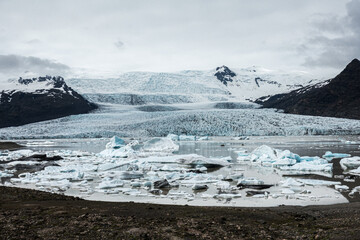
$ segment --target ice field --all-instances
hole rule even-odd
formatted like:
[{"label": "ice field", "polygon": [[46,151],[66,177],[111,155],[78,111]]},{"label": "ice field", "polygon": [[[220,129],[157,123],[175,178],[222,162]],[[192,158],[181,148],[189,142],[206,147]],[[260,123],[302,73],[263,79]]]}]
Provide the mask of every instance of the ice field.
[{"label": "ice field", "polygon": [[[30,188],[76,196],[91,200],[114,201],[129,201],[155,203],[221,206],[252,206],[307,205],[344,203],[357,196],[360,189],[358,180],[360,161],[359,139],[355,136],[341,137],[330,136],[286,137],[218,138],[197,138],[193,136],[179,136],[174,134],[164,138],[153,138],[146,141],[116,138],[108,139],[87,139],[21,140],[20,144],[26,145],[29,149],[12,152],[2,152],[0,158],[0,176],[3,185]],[[45,154],[50,158],[59,155],[62,159],[55,161],[41,161],[30,157],[35,154]],[[17,172],[25,165],[35,167],[36,170]],[[298,154],[285,149],[294,149]]]}]

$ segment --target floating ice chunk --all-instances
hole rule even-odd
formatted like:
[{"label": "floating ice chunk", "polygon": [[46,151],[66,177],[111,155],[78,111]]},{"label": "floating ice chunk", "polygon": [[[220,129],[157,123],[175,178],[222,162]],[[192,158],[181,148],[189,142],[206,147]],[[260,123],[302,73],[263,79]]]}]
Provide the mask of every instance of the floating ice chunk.
[{"label": "floating ice chunk", "polygon": [[133,142],[131,142],[125,146],[123,146],[119,148],[108,148],[99,153],[99,157],[100,156],[108,158],[126,158],[130,156],[135,152],[132,146],[137,144],[139,142],[135,141]]},{"label": "floating ice chunk", "polygon": [[13,176],[13,174],[8,172],[9,171],[4,170],[6,171],[0,171],[0,178],[11,177]]},{"label": "floating ice chunk", "polygon": [[230,193],[223,193],[221,194],[217,194],[213,196],[213,198],[218,199],[228,199],[237,198],[241,198],[242,194],[241,196],[241,193],[232,194]]},{"label": "floating ice chunk", "polygon": [[357,175],[360,175],[360,167],[359,167],[356,169],[351,170],[350,169],[349,174]]},{"label": "floating ice chunk", "polygon": [[360,157],[356,156],[355,157],[345,158],[341,159],[340,162],[341,167],[345,170],[347,169],[351,169],[360,167]]},{"label": "floating ice chunk", "polygon": [[55,144],[54,142],[48,141],[31,141],[33,142],[28,142],[24,145],[29,146],[54,146]]},{"label": "floating ice chunk", "polygon": [[[312,171],[316,172],[318,171],[331,172],[333,164],[331,163],[327,163],[328,162],[326,160],[322,159],[323,160],[318,159],[320,160],[316,160],[308,162],[302,162],[292,165],[293,166],[280,167],[281,170],[288,171],[305,171],[312,172]],[[323,161],[326,161],[326,164],[325,162]]]},{"label": "floating ice chunk", "polygon": [[179,141],[196,141],[196,136],[181,135],[179,137]]},{"label": "floating ice chunk", "polygon": [[336,190],[342,191],[346,191],[349,190],[349,187],[345,185],[336,185],[334,186]]},{"label": "floating ice chunk", "polygon": [[344,158],[352,156],[350,154],[336,153],[332,153],[331,151],[327,151],[323,156],[323,158]]},{"label": "floating ice chunk", "polygon": [[141,187],[142,183],[141,185],[141,182],[131,182],[130,185],[132,187],[137,188]]},{"label": "floating ice chunk", "polygon": [[188,155],[183,155],[175,161],[177,162],[177,163],[194,166],[204,166],[208,168],[221,167],[229,165],[229,163],[227,160],[219,159],[212,159],[204,157],[200,155],[194,154],[190,154]]},{"label": "floating ice chunk", "polygon": [[245,179],[239,179],[238,184],[239,185],[260,185],[264,184],[264,181],[256,179],[257,178],[247,178]]},{"label": "floating ice chunk", "polygon": [[198,141],[205,141],[209,140],[209,137],[207,136],[202,136],[204,137],[200,137],[199,136]]},{"label": "floating ice chunk", "polygon": [[20,150],[8,152],[9,153],[5,154],[4,153],[0,155],[0,161],[7,161],[19,159],[19,158],[32,156],[32,155],[36,153],[31,150],[23,149],[25,150]]},{"label": "floating ice chunk", "polygon": [[160,189],[161,188],[171,188],[171,186],[167,180],[165,179],[161,180],[160,180],[153,183],[154,188]]},{"label": "floating ice chunk", "polygon": [[119,187],[123,187],[124,186],[124,182],[123,181],[118,179],[113,179],[115,180],[105,180],[101,182],[98,186],[99,189],[107,189]]},{"label": "floating ice chunk", "polygon": [[296,164],[297,160],[292,158],[281,158],[283,159],[279,159],[272,163],[272,165],[274,168],[278,168],[286,166],[290,166]]},{"label": "floating ice chunk", "polygon": [[127,180],[143,178],[144,176],[145,175],[141,172],[133,171],[121,171],[118,176],[119,176],[120,179]]},{"label": "floating ice chunk", "polygon": [[180,150],[179,149],[179,146],[173,142],[174,141],[169,138],[154,138],[150,140],[145,142],[143,147],[142,148],[143,151],[148,152],[169,152],[169,153]]},{"label": "floating ice chunk", "polygon": [[263,145],[255,149],[252,153],[254,155],[258,157],[258,158],[267,159],[276,159],[277,157],[277,151],[274,149],[266,145]]},{"label": "floating ice chunk", "polygon": [[304,183],[298,181],[293,178],[288,178],[283,181],[281,181],[282,185],[280,186],[285,187],[299,187],[304,185]]},{"label": "floating ice chunk", "polygon": [[243,173],[240,173],[236,174],[232,174],[225,177],[224,180],[229,181],[235,181],[243,178],[244,176],[244,174]]},{"label": "floating ice chunk", "polygon": [[297,179],[297,181],[301,182],[307,185],[318,186],[316,185],[328,186],[337,185],[341,185],[341,182],[333,181],[320,180],[312,179]]},{"label": "floating ice chunk", "polygon": [[291,195],[296,193],[292,190],[290,189],[285,188],[287,189],[282,189],[281,193],[287,195]]},{"label": "floating ice chunk", "polygon": [[109,140],[111,141],[106,144],[106,149],[119,149],[119,148],[124,146],[126,145],[124,140],[116,136],[114,136]]},{"label": "floating ice chunk", "polygon": [[300,157],[299,155],[293,153],[288,150],[284,150],[284,151],[277,152],[277,157],[281,159],[285,158],[290,159],[297,160],[295,161],[299,162],[301,158]]},{"label": "floating ice chunk", "polygon": [[179,136],[175,134],[168,134],[166,138],[168,138],[172,140],[173,141],[179,141]]}]

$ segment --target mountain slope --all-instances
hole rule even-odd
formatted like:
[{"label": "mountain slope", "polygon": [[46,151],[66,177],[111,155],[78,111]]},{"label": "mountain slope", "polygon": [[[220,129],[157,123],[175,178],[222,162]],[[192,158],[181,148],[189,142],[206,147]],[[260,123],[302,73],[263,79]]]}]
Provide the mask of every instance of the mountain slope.
[{"label": "mountain slope", "polygon": [[6,85],[7,90],[2,90],[0,93],[0,127],[18,126],[29,123],[53,119],[74,114],[86,113],[98,107],[97,106],[85,100],[82,96],[66,85],[65,80],[61,77],[53,77],[47,76],[38,78],[26,79],[19,78],[19,80],[10,82]]},{"label": "mountain slope", "polygon": [[[314,77],[306,73],[300,72],[291,72],[277,71],[256,67],[247,68],[231,69],[225,66],[221,66],[213,70],[207,71],[200,71],[190,70],[171,73],[141,72],[131,72],[122,74],[114,78],[101,78],[95,79],[79,77],[67,80],[68,84],[92,101],[99,102],[118,103],[131,105],[135,102],[137,104],[162,103],[164,104],[215,101],[245,101],[248,99],[255,99],[265,95],[275,94],[289,91],[308,84]],[[133,101],[134,98],[141,99],[141,101]],[[161,96],[160,100],[153,96]]]},{"label": "mountain slope", "polygon": [[325,82],[301,88],[293,91],[287,94],[281,94],[275,95],[267,99],[261,98],[256,101],[257,103],[262,104],[266,108],[275,108],[282,109],[287,113],[307,115],[325,116],[347,118],[360,119],[360,61],[357,59],[352,60],[342,72],[334,78]]}]

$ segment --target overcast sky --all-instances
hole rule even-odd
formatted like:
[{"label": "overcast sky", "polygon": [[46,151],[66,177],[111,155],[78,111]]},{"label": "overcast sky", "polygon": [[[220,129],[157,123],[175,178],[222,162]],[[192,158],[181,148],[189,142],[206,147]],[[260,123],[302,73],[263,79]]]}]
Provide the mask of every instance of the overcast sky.
[{"label": "overcast sky", "polygon": [[246,67],[255,65],[276,69],[293,69],[326,74],[340,71],[351,59],[360,57],[360,0],[258,0],[254,1],[242,0],[94,0],[63,0],[59,1],[39,0],[0,0],[0,72],[31,71],[44,74],[69,73],[83,68],[90,73],[103,72],[150,71],[174,71],[188,69],[211,69],[221,65],[232,67]]}]

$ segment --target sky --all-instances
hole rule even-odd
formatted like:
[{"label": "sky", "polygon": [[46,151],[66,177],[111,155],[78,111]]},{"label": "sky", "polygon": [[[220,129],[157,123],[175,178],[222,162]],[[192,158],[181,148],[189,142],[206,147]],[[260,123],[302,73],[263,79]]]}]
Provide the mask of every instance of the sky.
[{"label": "sky", "polygon": [[0,0],[0,74],[23,75],[30,73],[72,76],[84,71],[87,75],[115,74],[131,71],[163,71],[168,72],[184,70],[210,70],[222,65],[237,68],[253,66],[260,66],[272,69],[297,70],[317,73],[324,76],[339,72],[354,58],[360,58],[360,0],[259,0],[255,1],[241,0],[82,0],[63,0],[59,1],[39,0]]}]

